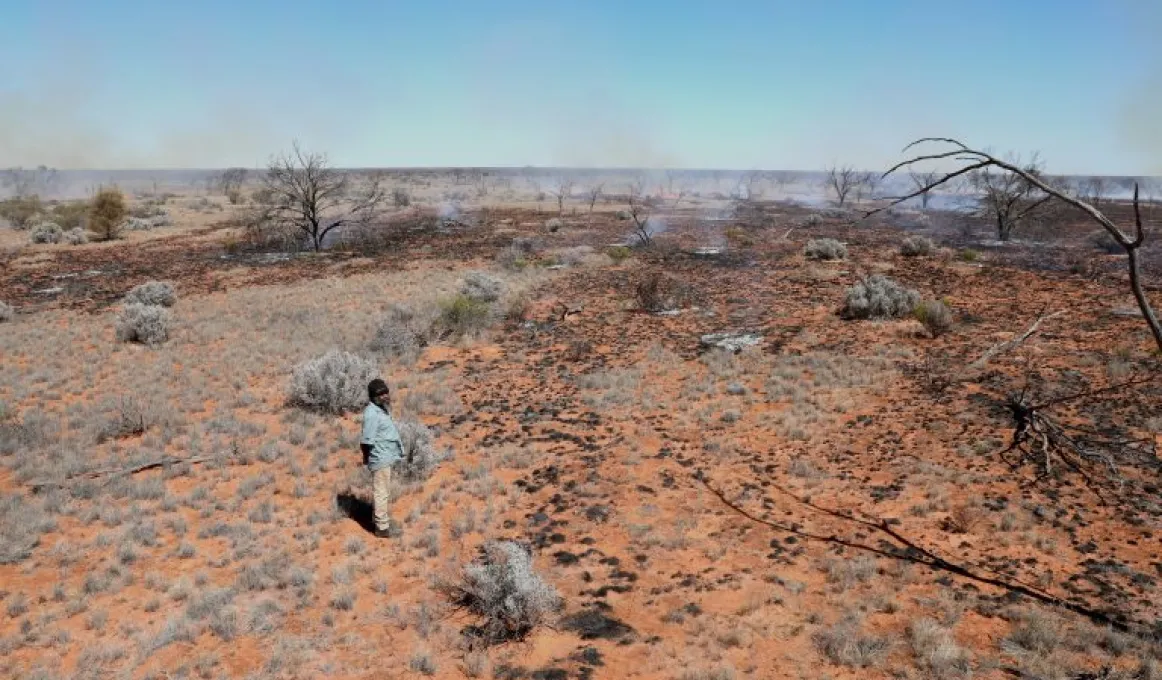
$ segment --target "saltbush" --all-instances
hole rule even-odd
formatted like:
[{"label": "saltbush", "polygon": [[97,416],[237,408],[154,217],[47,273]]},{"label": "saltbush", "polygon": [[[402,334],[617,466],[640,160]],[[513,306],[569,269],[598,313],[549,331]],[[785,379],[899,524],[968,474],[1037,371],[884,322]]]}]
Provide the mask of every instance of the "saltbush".
[{"label": "saltbush", "polygon": [[492,303],[499,299],[503,291],[503,283],[498,279],[484,272],[473,271],[466,274],[460,291],[462,295],[478,302]]},{"label": "saltbush", "polygon": [[166,307],[171,307],[176,303],[177,297],[175,288],[172,283],[163,281],[149,281],[132,288],[123,298],[124,303],[137,303],[147,305],[156,305]]},{"label": "saltbush", "polygon": [[55,244],[61,242],[64,233],[60,226],[52,222],[41,222],[31,228],[30,235],[30,239],[32,243],[41,244]]},{"label": "saltbush", "polygon": [[337,414],[359,410],[367,403],[367,384],[379,374],[372,361],[350,353],[333,349],[320,356],[303,362],[293,368],[289,388],[288,401],[293,405],[308,410],[322,413]]},{"label": "saltbush", "polygon": [[901,255],[909,257],[924,256],[929,256],[936,250],[936,246],[932,240],[923,236],[916,235],[907,237],[901,242],[900,251]]},{"label": "saltbush", "polygon": [[806,244],[804,252],[807,258],[818,260],[841,260],[847,258],[847,249],[844,244],[834,239],[828,238],[812,239]]},{"label": "saltbush", "polygon": [[402,479],[407,482],[418,482],[427,479],[435,470],[438,464],[449,457],[449,452],[436,447],[433,434],[429,428],[418,421],[402,419],[397,423],[403,450],[403,457],[395,467]]},{"label": "saltbush", "polygon": [[911,314],[920,300],[920,294],[915,290],[907,288],[882,275],[875,274],[847,289],[841,316],[848,319],[885,319],[905,317]]},{"label": "saltbush", "polygon": [[126,342],[135,342],[151,346],[156,346],[163,343],[168,339],[173,315],[164,307],[133,302],[125,305],[119,316],[116,328],[116,336],[119,341]]},{"label": "saltbush", "polygon": [[917,320],[921,322],[934,339],[951,330],[953,323],[953,316],[949,307],[943,302],[939,300],[928,300],[920,303],[916,306],[913,313]]},{"label": "saltbush", "polygon": [[460,337],[481,331],[490,325],[492,318],[492,307],[490,303],[474,298],[462,293],[444,301],[440,305],[440,311],[435,324],[441,337],[450,336]]},{"label": "saltbush", "polygon": [[370,350],[394,357],[413,357],[427,344],[433,320],[428,316],[418,314],[413,307],[400,304],[391,304],[378,327],[370,345]]},{"label": "saltbush", "polygon": [[69,245],[82,245],[88,243],[89,239],[87,234],[84,229],[77,227],[64,232],[61,241]]}]

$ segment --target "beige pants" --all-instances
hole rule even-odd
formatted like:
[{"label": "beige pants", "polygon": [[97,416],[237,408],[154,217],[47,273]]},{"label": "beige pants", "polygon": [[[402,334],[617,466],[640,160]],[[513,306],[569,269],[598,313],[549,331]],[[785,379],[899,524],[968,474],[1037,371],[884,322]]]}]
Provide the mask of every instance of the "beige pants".
[{"label": "beige pants", "polygon": [[377,530],[385,531],[389,529],[391,520],[390,512],[391,496],[391,466],[372,472],[372,483],[374,523]]}]

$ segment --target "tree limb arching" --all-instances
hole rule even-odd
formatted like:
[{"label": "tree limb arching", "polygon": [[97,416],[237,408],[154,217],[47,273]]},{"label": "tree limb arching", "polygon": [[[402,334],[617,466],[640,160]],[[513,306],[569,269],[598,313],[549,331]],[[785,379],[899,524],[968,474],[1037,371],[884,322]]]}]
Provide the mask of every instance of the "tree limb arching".
[{"label": "tree limb arching", "polygon": [[1059,200],[1083,212],[1102,227],[1126,253],[1131,290],[1160,352],[1162,352],[1162,326],[1144,291],[1139,258],[1139,250],[1145,239],[1141,215],[1138,183],[1134,184],[1133,205],[1135,217],[1135,232],[1131,235],[1126,234],[1103,213],[1091,204],[1054,187],[1036,175],[1010,162],[998,158],[984,151],[973,149],[953,138],[934,137],[916,140],[904,148],[905,153],[918,145],[932,143],[955,147],[950,150],[914,156],[889,168],[881,177],[885,178],[897,171],[925,161],[954,159],[967,164],[960,168],[943,174],[906,195],[891,199],[888,204],[865,213],[865,218],[923,194],[956,178],[981,169],[995,167],[1016,175],[1046,195],[1045,200],[1052,198]]}]

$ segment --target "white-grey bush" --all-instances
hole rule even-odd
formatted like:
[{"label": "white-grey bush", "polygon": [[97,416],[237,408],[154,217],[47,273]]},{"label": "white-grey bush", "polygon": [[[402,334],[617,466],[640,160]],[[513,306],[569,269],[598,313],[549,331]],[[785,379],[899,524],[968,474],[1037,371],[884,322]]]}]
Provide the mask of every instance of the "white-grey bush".
[{"label": "white-grey bush", "polygon": [[125,305],[120,313],[116,328],[116,336],[119,341],[126,342],[135,342],[151,346],[159,345],[165,342],[169,337],[172,316],[168,309],[154,305],[150,305],[133,302]]},{"label": "white-grey bush", "polygon": [[51,222],[42,222],[32,227],[30,234],[30,239],[32,243],[41,244],[53,244],[60,243],[64,233],[61,227],[55,223]]},{"label": "white-grey bush", "polygon": [[905,238],[901,244],[900,251],[901,255],[910,257],[931,255],[936,249],[934,242],[930,239],[924,236],[914,235]]},{"label": "white-grey bush", "polygon": [[433,434],[429,428],[418,421],[402,419],[397,423],[403,450],[403,457],[394,467],[405,483],[422,481],[430,477],[439,464],[450,457],[450,452],[436,448]]},{"label": "white-grey bush", "polygon": [[547,230],[551,232],[555,232],[559,230],[563,227],[563,221],[559,218],[552,218],[547,220],[545,226]]},{"label": "white-grey bush", "polygon": [[373,362],[354,354],[333,349],[320,356],[300,363],[293,368],[288,393],[288,400],[291,405],[322,413],[337,414],[358,410],[366,404],[368,383],[379,374]]},{"label": "white-grey bush", "polygon": [[159,281],[148,281],[133,288],[123,297],[123,302],[171,307],[176,303],[177,298],[175,286],[171,282]]},{"label": "white-grey bush", "polygon": [[499,300],[503,291],[503,283],[498,279],[484,272],[474,271],[466,273],[461,289],[461,293],[473,301],[490,303]]},{"label": "white-grey bush", "polygon": [[15,316],[15,309],[10,305],[0,300],[0,323],[11,321]]},{"label": "white-grey bush", "polygon": [[818,260],[839,260],[847,258],[847,250],[844,244],[834,239],[828,238],[814,239],[807,242],[804,252],[807,258]]},{"label": "white-grey bush", "polygon": [[916,290],[907,288],[882,275],[876,274],[858,283],[847,289],[841,316],[848,319],[876,319],[899,318],[912,314],[920,299],[920,295]]},{"label": "white-grey bush", "polygon": [[527,547],[512,541],[490,541],[483,547],[481,559],[464,566],[456,580],[438,583],[437,587],[453,604],[479,617],[480,623],[471,630],[487,645],[522,639],[538,626],[549,622],[552,616],[561,609],[562,601],[555,589],[541,578],[534,570],[531,552]]},{"label": "white-grey bush", "polygon": [[388,356],[413,359],[428,342],[434,318],[434,314],[422,314],[411,306],[400,304],[391,304],[378,327],[370,345],[371,350]]},{"label": "white-grey bush", "polygon": [[77,227],[63,233],[61,241],[69,245],[82,245],[88,243],[89,239],[85,230],[79,227]]}]

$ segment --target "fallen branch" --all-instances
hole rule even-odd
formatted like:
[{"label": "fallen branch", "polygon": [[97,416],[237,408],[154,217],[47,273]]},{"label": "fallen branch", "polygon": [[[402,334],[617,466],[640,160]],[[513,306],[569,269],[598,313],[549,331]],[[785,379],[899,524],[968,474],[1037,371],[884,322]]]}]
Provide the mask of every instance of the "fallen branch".
[{"label": "fallen branch", "polygon": [[1011,580],[979,574],[969,568],[950,561],[917,544],[901,534],[883,519],[864,519],[836,510],[820,506],[801,498],[788,490],[769,480],[769,486],[817,512],[884,534],[896,544],[889,547],[877,547],[844,538],[835,534],[826,534],[808,531],[801,528],[756,516],[728,499],[721,491],[714,487],[702,471],[694,473],[694,479],[705,487],[729,509],[750,521],[806,539],[839,545],[893,559],[925,566],[932,570],[954,574],[965,579],[992,586],[1079,614],[1098,624],[1110,626],[1116,630],[1138,636],[1139,632],[1129,624],[1112,618],[1103,612],[1058,597],[1030,585]]},{"label": "fallen branch", "polygon": [[68,476],[63,480],[55,482],[34,482],[30,486],[34,494],[49,488],[63,488],[73,481],[130,476],[142,472],[159,468],[165,468],[175,465],[185,464],[194,465],[216,460],[216,457],[208,456],[197,456],[186,458],[167,457],[125,468],[110,468],[98,470],[93,470]]},{"label": "fallen branch", "polygon": [[995,345],[989,349],[980,357],[969,365],[969,369],[977,369],[981,368],[997,355],[1011,350],[1019,346],[1037,332],[1041,324],[1045,321],[1063,314],[1065,310],[1061,310],[1048,314],[1040,314],[1034,322],[1021,334],[1007,341]]}]

